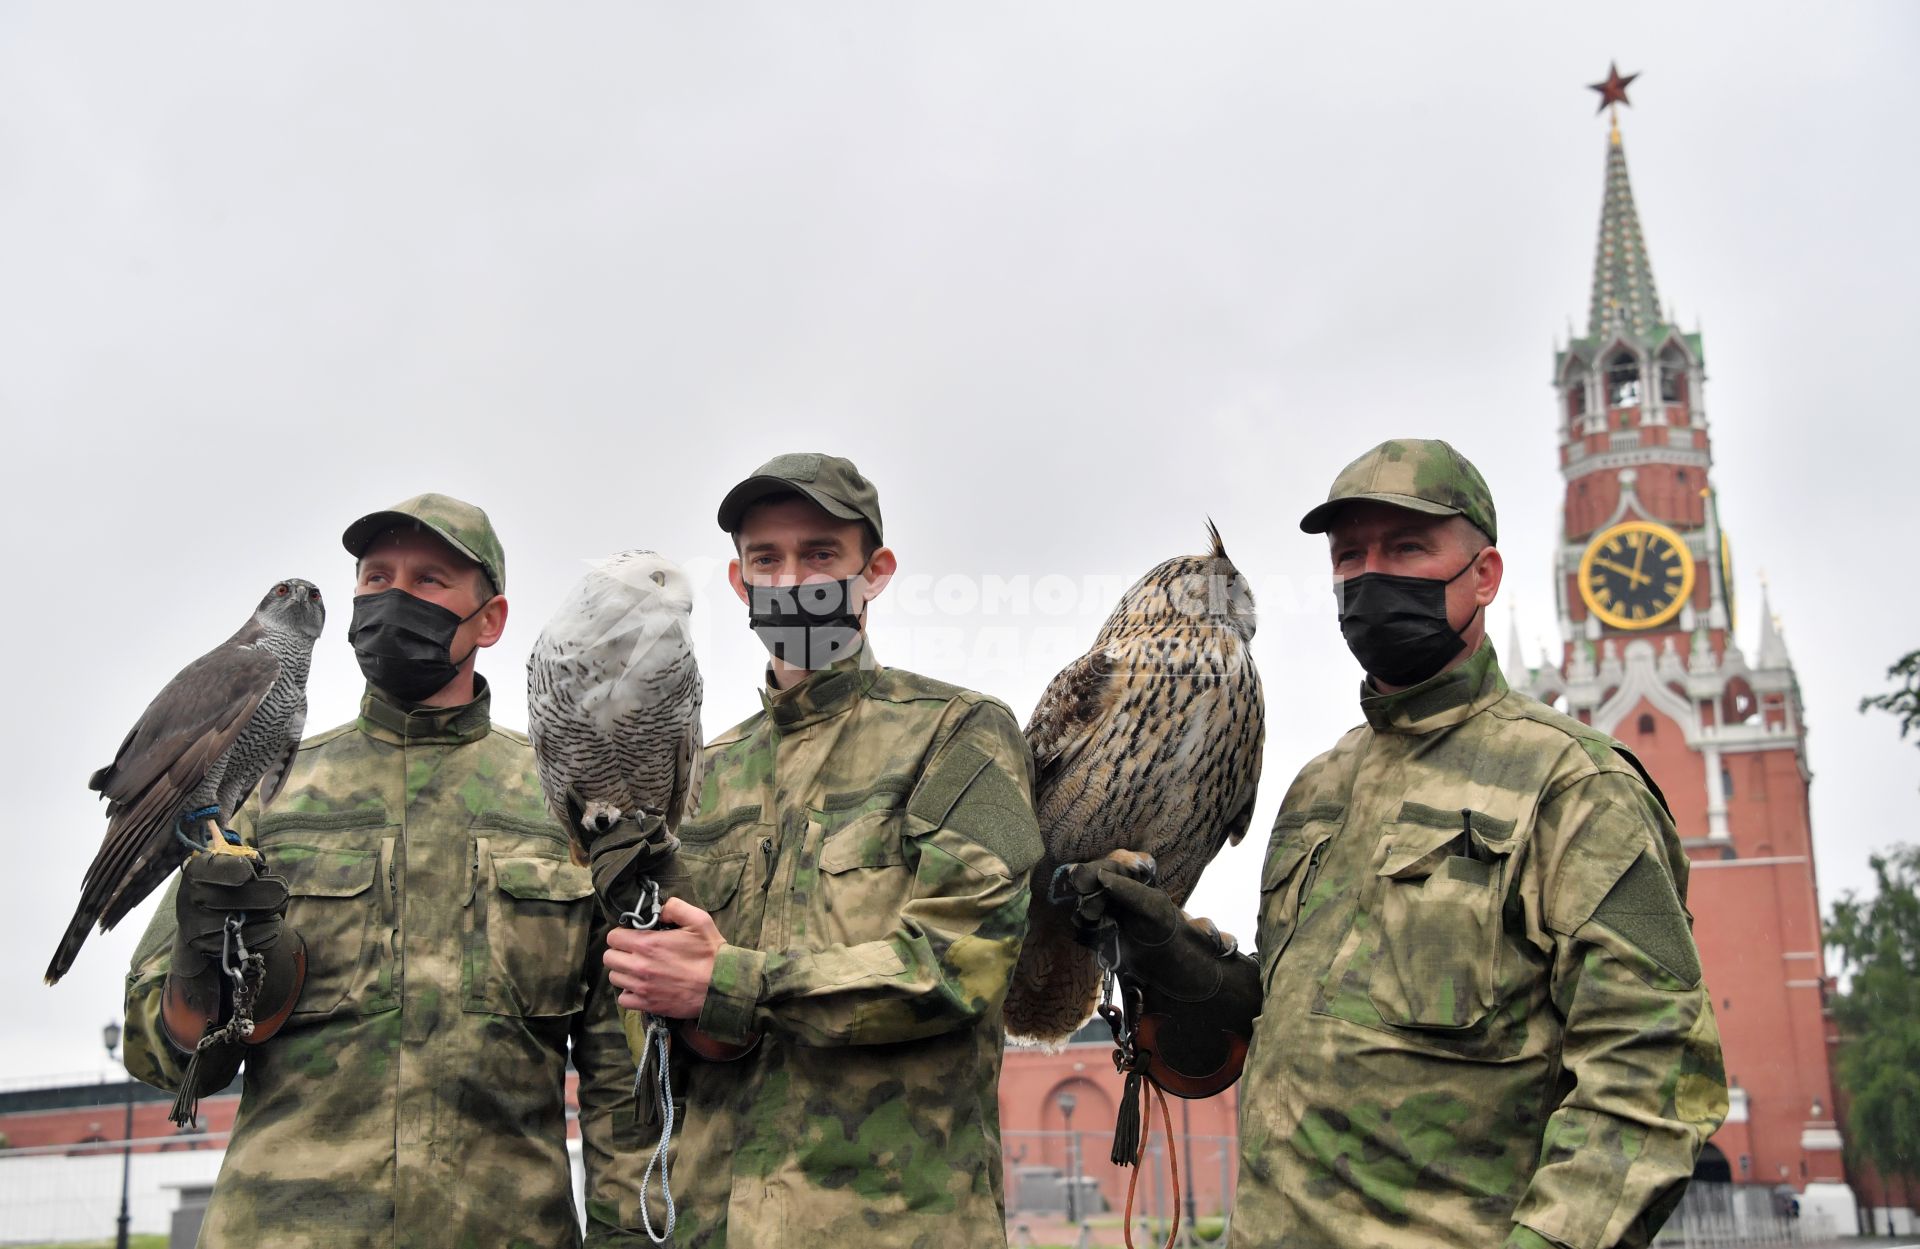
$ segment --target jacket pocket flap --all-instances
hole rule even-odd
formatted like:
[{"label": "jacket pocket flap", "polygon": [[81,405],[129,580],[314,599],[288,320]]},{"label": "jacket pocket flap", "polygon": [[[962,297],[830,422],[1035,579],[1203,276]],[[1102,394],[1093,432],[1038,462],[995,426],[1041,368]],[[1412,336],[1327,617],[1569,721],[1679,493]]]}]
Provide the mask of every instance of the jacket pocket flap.
[{"label": "jacket pocket flap", "polygon": [[826,837],[820,853],[819,870],[826,874],[838,874],[855,868],[888,866],[904,863],[898,808],[887,808],[867,813]]},{"label": "jacket pocket flap", "polygon": [[[718,912],[731,903],[740,886],[746,862],[746,855],[711,856],[689,853],[684,845],[675,856],[677,870],[668,892],[674,896],[680,896],[709,913]],[[667,878],[663,877],[662,884],[668,884]]]},{"label": "jacket pocket flap", "polygon": [[1436,828],[1425,824],[1394,824],[1392,839],[1377,874],[1382,877],[1398,879],[1418,879],[1429,875],[1437,864],[1451,853],[1464,852],[1466,834],[1462,828]]},{"label": "jacket pocket flap", "polygon": [[542,857],[508,857],[494,856],[493,862],[498,888],[516,899],[561,902],[572,902],[588,897],[592,892],[592,880],[588,869],[564,860]]},{"label": "jacket pocket flap", "polygon": [[1309,846],[1298,837],[1288,841],[1268,855],[1262,874],[1260,889],[1265,892],[1278,888],[1290,877],[1301,861],[1309,853]]},{"label": "jacket pocket flap", "polygon": [[291,895],[317,897],[354,897],[372,887],[378,867],[378,852],[374,850],[355,850],[286,844],[273,847],[273,856],[268,862],[269,870],[284,873]]}]

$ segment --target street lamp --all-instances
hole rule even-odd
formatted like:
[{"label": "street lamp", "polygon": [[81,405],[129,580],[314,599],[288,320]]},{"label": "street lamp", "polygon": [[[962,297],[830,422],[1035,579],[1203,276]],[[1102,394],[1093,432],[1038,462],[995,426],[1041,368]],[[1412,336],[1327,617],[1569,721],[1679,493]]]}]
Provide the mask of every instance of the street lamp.
[{"label": "street lamp", "polygon": [[[128,1249],[130,1217],[129,1209],[130,1164],[133,1123],[134,1097],[133,1083],[130,1078],[126,1084],[122,1187],[116,1237],[116,1249]],[[110,1021],[102,1029],[103,1040],[110,1059],[117,1059],[123,1030],[119,1023]]]},{"label": "street lamp", "polygon": [[1067,1218],[1070,1223],[1077,1222],[1077,1190],[1079,1186],[1080,1160],[1079,1142],[1071,1127],[1071,1117],[1076,1105],[1075,1096],[1070,1092],[1063,1091],[1057,1095],[1056,1103],[1062,1113],[1066,1131],[1069,1136],[1069,1153],[1071,1173],[1068,1179],[1066,1207]]}]

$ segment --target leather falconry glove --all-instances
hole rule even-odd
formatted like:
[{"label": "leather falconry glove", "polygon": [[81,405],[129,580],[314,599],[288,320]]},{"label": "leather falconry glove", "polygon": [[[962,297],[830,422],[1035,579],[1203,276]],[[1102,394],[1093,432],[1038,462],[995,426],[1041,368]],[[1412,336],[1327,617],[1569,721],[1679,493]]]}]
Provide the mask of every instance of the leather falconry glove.
[{"label": "leather falconry glove", "polygon": [[[639,818],[624,818],[595,839],[588,854],[597,905],[610,926],[659,927],[658,918],[660,905],[688,880],[675,856],[680,840],[666,828],[663,816],[644,811]],[[741,1045],[720,1041],[700,1031],[692,1020],[677,1019],[665,1021],[677,1037],[701,1057],[712,1061],[731,1061],[750,1051],[758,1043],[757,1033]]]},{"label": "leather falconry glove", "polygon": [[667,829],[664,816],[644,811],[617,821],[610,829],[594,837],[587,853],[597,903],[608,924],[618,926],[647,901],[656,911],[663,895],[648,886],[652,881],[666,882],[674,873],[669,869],[680,840]]},{"label": "leather falconry glove", "polygon": [[232,984],[224,968],[236,968],[245,956],[259,953],[265,960],[259,988],[252,1010],[254,1028],[246,1040],[256,1045],[272,1036],[284,1023],[298,997],[306,971],[305,946],[298,933],[286,927],[284,918],[289,896],[286,879],[270,873],[261,859],[253,856],[195,853],[184,863],[175,901],[176,934],[162,1015],[170,1038],[183,1050],[192,1051],[210,1025],[220,1022],[231,1005]]},{"label": "leather falconry glove", "polygon": [[1189,918],[1153,880],[1155,868],[1150,856],[1122,849],[1096,861],[1062,867],[1054,882],[1056,899],[1073,905],[1075,923],[1122,980],[1139,994],[1138,1046],[1150,1054],[1146,1075],[1168,1092],[1187,1097],[1211,1097],[1239,1079],[1254,1020],[1262,1009],[1257,961],[1238,952],[1237,943],[1207,920]]}]

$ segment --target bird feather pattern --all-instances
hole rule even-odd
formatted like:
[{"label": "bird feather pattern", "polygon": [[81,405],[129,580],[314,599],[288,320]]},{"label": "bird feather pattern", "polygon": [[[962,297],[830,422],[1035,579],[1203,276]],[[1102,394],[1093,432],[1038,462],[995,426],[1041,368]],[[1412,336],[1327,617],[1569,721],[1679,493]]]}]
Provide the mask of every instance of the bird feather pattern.
[{"label": "bird feather pattern", "polygon": [[702,683],[691,640],[691,586],[683,571],[655,552],[630,549],[599,563],[571,589],[533,646],[528,663],[529,732],[543,789],[555,818],[568,828],[582,851],[619,819],[646,813],[664,817],[670,830],[697,809],[702,765],[701,721]]},{"label": "bird feather pattern", "polygon": [[1046,853],[1033,873],[1029,933],[1013,975],[1005,1011],[1010,1036],[1061,1044],[1093,1013],[1103,976],[1091,949],[1078,941],[1068,912],[1045,898],[1055,868],[1127,848],[1154,855],[1163,888],[1182,904],[1221,847],[1241,840],[1251,820],[1264,742],[1264,696],[1249,648],[1256,622],[1252,592],[1209,523],[1209,553],[1166,560],[1129,588],[1086,654],[1068,665],[1048,685],[1026,729],[1036,768],[1035,801]]},{"label": "bird feather pattern", "polygon": [[223,643],[186,666],[156,696],[124,738],[112,762],[94,772],[87,783],[107,801],[108,828],[102,844],[83,879],[81,900],[45,976],[50,985],[67,972],[91,928],[110,929],[184,861],[190,852],[174,834],[187,813],[217,806],[222,828],[257,787],[266,803],[275,796],[303,731],[306,712],[305,687],[312,649],[326,618],[318,589],[309,582],[290,578],[271,587],[249,620]]}]

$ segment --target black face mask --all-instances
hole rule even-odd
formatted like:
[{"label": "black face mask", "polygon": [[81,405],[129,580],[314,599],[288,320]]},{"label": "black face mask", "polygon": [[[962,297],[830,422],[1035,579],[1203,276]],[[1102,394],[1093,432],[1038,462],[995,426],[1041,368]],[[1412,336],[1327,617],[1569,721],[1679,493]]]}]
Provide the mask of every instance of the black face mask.
[{"label": "black face mask", "polygon": [[860,614],[853,609],[856,577],[839,580],[786,586],[748,585],[749,626],[774,657],[798,668],[821,670],[852,653],[860,644]]},{"label": "black face mask", "polygon": [[1336,583],[1340,627],[1348,648],[1369,675],[1395,686],[1413,686],[1439,673],[1464,648],[1465,640],[1447,620],[1446,588],[1473,567],[1477,557],[1448,579],[1410,577],[1368,572]]},{"label": "black face mask", "polygon": [[473,650],[456,662],[449,653],[457,629],[486,606],[491,596],[466,617],[398,588],[354,597],[349,638],[364,676],[373,685],[404,702],[419,703],[451,683]]}]

